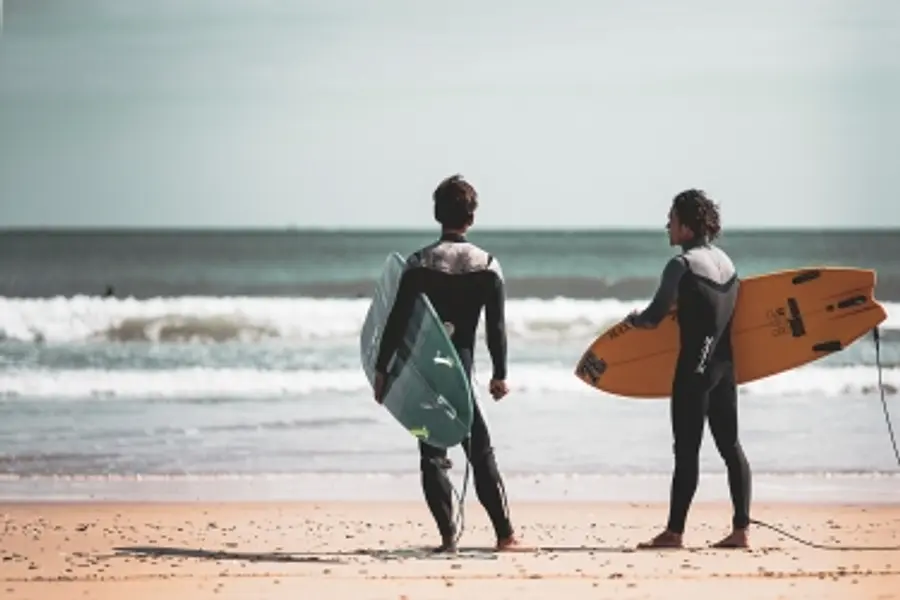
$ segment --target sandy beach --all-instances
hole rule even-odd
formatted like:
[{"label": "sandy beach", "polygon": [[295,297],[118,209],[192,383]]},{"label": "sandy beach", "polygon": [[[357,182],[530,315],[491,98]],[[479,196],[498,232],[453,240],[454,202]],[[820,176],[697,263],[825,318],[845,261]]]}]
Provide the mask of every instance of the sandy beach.
[{"label": "sandy beach", "polygon": [[534,552],[499,554],[491,550],[492,539],[481,506],[467,501],[466,528],[457,556],[432,556],[424,549],[436,540],[431,519],[422,502],[168,503],[0,503],[3,525],[0,541],[0,591],[5,599],[129,598],[303,598],[390,599],[448,598],[534,599],[565,595],[572,598],[851,598],[900,599],[900,505],[759,504],[753,515],[814,544],[850,548],[838,550],[811,547],[760,526],[753,529],[751,550],[723,551],[705,548],[728,530],[729,506],[719,502],[697,504],[691,515],[683,551],[633,551],[635,544],[655,534],[665,515],[665,504],[593,503],[521,503],[511,506],[518,531]]}]

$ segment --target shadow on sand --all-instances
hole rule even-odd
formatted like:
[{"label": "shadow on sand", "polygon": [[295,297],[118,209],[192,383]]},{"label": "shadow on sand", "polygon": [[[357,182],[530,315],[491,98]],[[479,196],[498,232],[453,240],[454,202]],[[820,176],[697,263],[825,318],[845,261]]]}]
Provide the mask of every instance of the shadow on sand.
[{"label": "shadow on sand", "polygon": [[[117,555],[128,555],[158,558],[163,557],[186,558],[220,561],[345,564],[349,559],[364,557],[385,561],[413,559],[422,560],[450,560],[471,559],[494,560],[501,554],[489,547],[461,547],[455,554],[437,554],[426,548],[419,547],[398,549],[361,549],[332,552],[244,552],[158,546],[130,546],[113,548]],[[577,546],[541,546],[525,551],[519,551],[515,554],[529,554],[533,555],[571,553],[627,553],[634,552],[634,548],[622,547]]]}]

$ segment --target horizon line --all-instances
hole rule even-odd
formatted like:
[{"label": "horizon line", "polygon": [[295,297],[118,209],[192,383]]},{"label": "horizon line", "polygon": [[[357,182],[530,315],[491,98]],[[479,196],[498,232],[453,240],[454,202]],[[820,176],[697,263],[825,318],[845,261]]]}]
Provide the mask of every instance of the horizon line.
[{"label": "horizon line", "polygon": [[[410,233],[433,232],[440,228],[436,226],[418,227],[409,226],[377,227],[345,226],[311,226],[303,227],[292,225],[278,226],[184,225],[152,226],[130,225],[74,225],[70,226],[0,226],[0,234],[21,233],[297,233]],[[665,230],[661,227],[605,226],[590,227],[580,226],[547,227],[543,226],[513,226],[507,227],[479,226],[472,229],[472,233],[589,233],[593,232],[612,233],[659,233]],[[794,232],[806,233],[823,232],[900,232],[900,226],[894,225],[838,226],[833,225],[787,226],[773,226],[751,225],[723,229],[721,236],[726,236],[731,232],[737,233]]]}]

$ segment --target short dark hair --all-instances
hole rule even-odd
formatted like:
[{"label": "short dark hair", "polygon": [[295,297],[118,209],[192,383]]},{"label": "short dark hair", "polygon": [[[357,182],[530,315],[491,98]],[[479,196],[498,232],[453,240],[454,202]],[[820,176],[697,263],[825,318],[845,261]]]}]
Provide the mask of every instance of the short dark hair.
[{"label": "short dark hair", "polygon": [[434,218],[446,228],[453,229],[461,228],[471,224],[474,214],[478,206],[478,196],[474,187],[463,179],[462,175],[456,174],[443,180],[433,192],[434,210]]},{"label": "short dark hair", "polygon": [[696,236],[711,241],[717,238],[721,230],[720,213],[718,204],[708,197],[703,190],[689,189],[679,193],[673,200],[672,207],[678,217],[679,222],[693,231]]}]

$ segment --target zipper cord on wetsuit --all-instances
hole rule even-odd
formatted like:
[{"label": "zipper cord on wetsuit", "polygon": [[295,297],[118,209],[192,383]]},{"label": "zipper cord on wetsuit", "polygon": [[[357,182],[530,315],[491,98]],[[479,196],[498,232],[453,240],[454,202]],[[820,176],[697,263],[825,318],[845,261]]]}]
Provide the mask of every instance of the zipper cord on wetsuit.
[{"label": "zipper cord on wetsuit", "polygon": [[[883,381],[883,370],[880,349],[880,335],[878,327],[872,330],[875,346],[879,393],[884,415],[888,430],[890,440],[898,466],[900,466],[900,454],[894,432],[890,414],[885,397],[886,393]],[[868,547],[831,545],[819,544],[802,539],[772,525],[755,519],[750,519],[750,523],[767,528],[807,546],[818,549],[854,551],[895,551],[900,550],[900,546]]]}]

